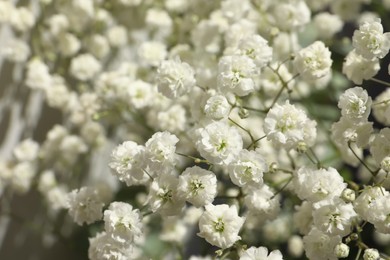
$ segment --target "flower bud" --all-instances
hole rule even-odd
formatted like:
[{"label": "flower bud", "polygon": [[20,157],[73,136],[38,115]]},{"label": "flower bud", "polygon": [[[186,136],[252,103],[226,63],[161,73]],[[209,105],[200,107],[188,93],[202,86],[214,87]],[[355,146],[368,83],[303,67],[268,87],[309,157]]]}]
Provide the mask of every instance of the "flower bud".
[{"label": "flower bud", "polygon": [[370,248],[364,251],[363,259],[366,260],[378,260],[380,257],[378,250]]},{"label": "flower bud", "polygon": [[347,188],[342,192],[341,197],[345,202],[351,202],[355,200],[356,196],[355,191],[354,191],[351,189]]},{"label": "flower bud", "polygon": [[389,172],[390,172],[390,156],[385,157],[382,161],[381,160],[380,166],[384,171]]}]

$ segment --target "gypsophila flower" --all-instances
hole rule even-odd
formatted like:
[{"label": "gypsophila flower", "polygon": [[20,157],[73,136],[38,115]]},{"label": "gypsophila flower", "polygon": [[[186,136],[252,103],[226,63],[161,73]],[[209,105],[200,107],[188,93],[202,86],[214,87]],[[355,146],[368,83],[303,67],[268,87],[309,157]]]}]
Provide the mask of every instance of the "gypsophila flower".
[{"label": "gypsophila flower", "polygon": [[126,141],[114,149],[111,156],[111,161],[108,166],[113,170],[112,172],[117,175],[120,181],[124,181],[129,186],[137,184],[142,184],[148,181],[149,177],[144,172],[142,168],[142,155],[145,148],[141,146],[132,141]]},{"label": "gypsophila flower", "polygon": [[95,237],[89,239],[90,245],[88,251],[88,256],[90,260],[125,260],[134,259],[133,254],[133,245],[124,245],[112,239],[105,231],[101,233],[97,233]]},{"label": "gypsophila flower", "polygon": [[109,235],[116,241],[120,243],[131,243],[139,241],[142,235],[143,235],[141,218],[140,214],[138,210],[133,208],[130,204],[122,202],[112,202],[107,210],[104,211],[104,215],[105,229],[108,235]]},{"label": "gypsophila flower", "polygon": [[309,234],[303,237],[304,246],[306,255],[310,260],[337,260],[337,257],[334,252],[334,248],[341,242],[341,236],[330,236],[313,227],[309,233]]},{"label": "gypsophila flower", "polygon": [[382,58],[387,55],[390,48],[390,33],[383,33],[383,27],[380,19],[377,19],[373,21],[367,21],[360,25],[359,30],[355,30],[353,37],[353,45],[356,49],[356,52],[362,56],[367,59],[372,59],[376,57],[378,58]]},{"label": "gypsophila flower", "polygon": [[372,248],[368,248],[364,250],[363,259],[366,260],[378,260],[380,257],[378,250]]},{"label": "gypsophila flower", "polygon": [[243,96],[247,95],[254,90],[254,82],[252,78],[255,74],[255,70],[256,66],[253,60],[247,56],[243,55],[235,55],[231,56],[223,56],[220,60],[218,66],[218,87],[221,91],[223,93],[231,92],[239,96]]},{"label": "gypsophila flower", "polygon": [[318,202],[314,204],[315,211],[313,211],[313,223],[317,228],[325,233],[333,236],[336,235],[344,236],[350,233],[352,228],[353,222],[356,219],[357,215],[353,208],[352,204],[346,203],[342,200],[338,198],[334,198],[333,200],[325,200]]},{"label": "gypsophila flower", "polygon": [[344,258],[348,257],[350,249],[349,246],[343,243],[341,243],[337,245],[334,250],[335,255],[339,258]]},{"label": "gypsophila flower", "polygon": [[206,159],[212,163],[221,164],[227,164],[231,163],[241,150],[243,145],[242,137],[236,128],[228,126],[226,123],[220,121],[209,123],[206,127],[198,129],[196,136],[195,144],[200,154]]},{"label": "gypsophila flower", "polygon": [[200,207],[212,203],[217,193],[217,179],[214,173],[210,171],[201,168],[197,166],[193,166],[185,169],[179,177],[178,192],[180,197],[184,197],[185,199],[196,207]]},{"label": "gypsophila flower", "polygon": [[101,65],[99,61],[93,56],[92,55],[87,53],[88,54],[81,54],[73,58],[70,65],[70,71],[71,75],[75,77],[77,79],[83,81],[91,80],[101,69]]},{"label": "gypsophila flower", "polygon": [[265,67],[272,59],[273,49],[268,45],[268,41],[259,35],[255,34],[256,35],[251,35],[241,39],[238,45],[237,50],[237,54],[241,55],[245,55],[252,59],[255,63],[258,68]]},{"label": "gypsophila flower", "polygon": [[228,168],[229,176],[233,183],[241,187],[260,187],[263,183],[263,173],[268,170],[267,164],[263,158],[258,152],[254,151],[250,151],[243,149],[238,155],[236,159],[231,163],[229,164]]},{"label": "gypsophila flower", "polygon": [[363,148],[369,143],[370,138],[373,131],[373,123],[364,120],[356,122],[346,117],[341,117],[339,121],[333,124],[331,128],[331,138],[339,147],[340,145],[347,146],[349,142],[355,142],[358,147]]},{"label": "gypsophila flower", "polygon": [[294,64],[297,71],[303,77],[309,80],[314,80],[325,76],[330,73],[331,66],[332,64],[331,53],[322,41],[316,41],[307,47],[302,49],[297,53],[294,59]]},{"label": "gypsophila flower", "polygon": [[331,14],[327,12],[323,12],[314,16],[313,20],[315,28],[317,29],[318,35],[320,38],[324,39],[328,39],[341,30],[343,26],[343,22],[340,17],[334,14]]},{"label": "gypsophila flower", "polygon": [[185,204],[185,198],[181,196],[178,191],[178,187],[179,181],[178,177],[171,173],[165,173],[163,172],[151,183],[147,203],[153,212],[158,212],[165,216],[169,216],[178,215],[182,210]]},{"label": "gypsophila flower", "polygon": [[312,202],[316,202],[325,199],[330,199],[335,197],[339,197],[347,185],[343,181],[343,179],[336,169],[330,167],[327,169],[315,169],[308,167],[304,166],[295,171],[293,175],[293,184],[294,190],[297,194],[299,198],[308,200]]},{"label": "gypsophila flower", "polygon": [[230,112],[231,107],[228,102],[225,96],[216,94],[212,96],[208,99],[204,108],[204,111],[207,117],[208,117],[215,120],[220,120],[227,117]]},{"label": "gypsophila flower", "polygon": [[271,141],[276,148],[284,148],[289,150],[297,147],[300,142],[305,143],[308,147],[312,146],[316,137],[316,122],[307,118],[305,112],[286,101],[286,103],[282,105],[276,104],[269,111],[264,121],[264,131],[267,136],[267,139]]},{"label": "gypsophila flower", "polygon": [[15,157],[18,161],[33,161],[38,157],[39,145],[39,144],[34,141],[30,139],[24,139],[19,145],[14,148],[13,153]]},{"label": "gypsophila flower", "polygon": [[387,88],[387,89],[377,96],[373,103],[376,104],[372,106],[372,111],[374,116],[376,120],[385,125],[390,125],[390,88]]},{"label": "gypsophila flower", "polygon": [[347,77],[347,78],[355,83],[361,85],[364,80],[369,80],[377,74],[380,69],[379,58],[367,59],[360,55],[356,53],[356,50],[352,50],[352,51],[348,53],[343,64],[342,71]]},{"label": "gypsophila flower", "polygon": [[229,206],[225,204],[219,205],[214,205],[210,204],[205,206],[205,211],[202,215],[199,220],[199,228],[200,232],[197,234],[201,237],[205,238],[207,242],[213,245],[224,249],[232,246],[235,242],[241,238],[238,234],[244,222],[244,218],[238,216],[237,209],[235,206]]},{"label": "gypsophila flower", "polygon": [[175,60],[168,60],[162,61],[160,65],[157,70],[157,81],[158,91],[167,97],[173,99],[182,96],[187,93],[195,86],[196,82],[194,76],[194,71],[190,65],[177,59]]},{"label": "gypsophila flower", "polygon": [[298,27],[302,26],[310,21],[311,12],[304,0],[294,0],[294,1],[284,2],[280,3],[274,8],[273,15],[279,28],[287,31],[292,30]]},{"label": "gypsophila flower", "polygon": [[156,172],[160,172],[165,169],[169,169],[173,167],[176,163],[177,157],[175,153],[176,149],[176,145],[179,140],[176,136],[167,132],[156,132],[145,144],[145,151],[143,155],[144,162],[150,171],[151,169],[151,174],[154,174]]},{"label": "gypsophila flower", "polygon": [[367,91],[360,87],[355,87],[346,90],[340,97],[338,104],[338,106],[341,110],[341,114],[351,120],[362,120],[367,119],[369,114],[370,114],[372,101],[371,97],[368,95]]},{"label": "gypsophila flower", "polygon": [[104,204],[101,197],[96,189],[91,187],[83,187],[77,191],[77,189],[68,194],[68,200],[67,207],[69,210],[69,214],[78,225],[83,225],[83,223],[90,224],[102,218],[102,211]]},{"label": "gypsophila flower", "polygon": [[261,247],[257,248],[253,247],[250,247],[241,254],[239,259],[242,260],[283,260],[283,256],[279,250],[275,250],[271,252],[268,255],[268,249],[265,247]]},{"label": "gypsophila flower", "polygon": [[358,196],[354,202],[354,208],[361,218],[370,222],[376,219],[377,216],[376,216],[378,212],[376,212],[372,210],[373,204],[376,200],[382,197],[388,196],[389,192],[384,189],[381,187],[373,187],[369,186],[364,189],[363,189],[362,193]]},{"label": "gypsophila flower", "polygon": [[279,197],[275,195],[271,188],[265,184],[258,188],[250,188],[248,193],[245,197],[245,204],[249,210],[256,214],[260,214],[263,219],[272,219],[276,217],[280,210],[280,206]]},{"label": "gypsophila flower", "polygon": [[375,139],[371,142],[370,151],[375,160],[378,164],[380,164],[382,160],[386,157],[390,155],[390,128],[383,128],[379,133],[375,134]]}]

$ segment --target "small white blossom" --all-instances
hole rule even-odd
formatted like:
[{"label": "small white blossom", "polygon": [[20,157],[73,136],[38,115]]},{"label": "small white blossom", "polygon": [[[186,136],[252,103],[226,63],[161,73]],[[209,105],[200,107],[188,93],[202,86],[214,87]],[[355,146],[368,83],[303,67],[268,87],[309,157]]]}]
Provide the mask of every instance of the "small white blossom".
[{"label": "small white blossom", "polygon": [[157,132],[145,143],[145,152],[143,156],[146,164],[152,172],[149,173],[152,174],[165,170],[170,169],[175,166],[177,161],[177,157],[175,153],[176,149],[176,145],[179,140],[176,135],[171,134],[168,132]]},{"label": "small white blossom", "polygon": [[380,255],[378,251],[378,250],[371,248],[369,248],[364,250],[363,259],[366,260],[378,260],[380,259]]},{"label": "small white blossom", "polygon": [[316,137],[316,122],[308,118],[303,110],[297,108],[286,100],[286,103],[282,105],[276,104],[269,111],[264,121],[264,131],[267,136],[267,139],[271,141],[276,148],[284,148],[289,150],[297,147],[300,142],[304,142],[309,147],[313,145]]},{"label": "small white blossom", "polygon": [[268,249],[265,247],[254,248],[256,247],[250,247],[241,254],[239,260],[283,260],[283,256],[279,250],[275,250],[269,253],[268,254]]},{"label": "small white blossom", "polygon": [[316,202],[325,199],[329,199],[340,196],[342,192],[347,186],[344,182],[342,177],[337,170],[331,167],[327,169],[315,169],[308,167],[300,167],[293,175],[293,183],[294,189],[297,194],[299,198],[308,200],[312,202]]},{"label": "small white blossom", "polygon": [[385,157],[390,156],[390,128],[383,128],[379,133],[375,134],[374,140],[371,142],[370,151],[378,165],[380,164]]},{"label": "small white blossom", "polygon": [[112,202],[107,210],[104,211],[104,215],[105,229],[107,233],[116,241],[120,243],[131,243],[139,241],[142,235],[142,225],[141,218],[140,214],[138,210],[133,208],[130,204],[122,202]]},{"label": "small white blossom", "polygon": [[84,81],[91,80],[101,69],[101,65],[99,61],[93,56],[90,54],[81,54],[72,59],[70,66],[70,74],[79,80]]},{"label": "small white blossom", "polygon": [[134,259],[133,254],[133,245],[124,245],[116,241],[109,236],[105,231],[101,233],[97,233],[95,237],[89,239],[89,243],[90,245],[88,251],[88,256],[90,260],[113,260],[111,259],[119,260],[123,260]]},{"label": "small white blossom", "polygon": [[390,88],[387,88],[387,89],[377,96],[373,103],[376,104],[372,106],[372,111],[374,116],[376,120],[385,125],[390,125]]},{"label": "small white blossom", "polygon": [[273,49],[268,45],[268,41],[259,35],[255,34],[246,37],[240,40],[237,49],[238,55],[245,55],[253,60],[258,68],[259,69],[266,66],[272,59]]},{"label": "small white blossom", "polygon": [[352,51],[348,53],[343,64],[342,71],[347,77],[347,78],[355,83],[361,85],[364,80],[369,80],[377,74],[380,69],[379,58],[367,59],[360,55],[354,50]]},{"label": "small white blossom", "polygon": [[304,245],[306,256],[311,260],[337,260],[337,257],[334,252],[334,248],[341,242],[341,236],[330,236],[322,232],[315,227],[311,229],[308,235],[304,236],[303,241],[304,241]]},{"label": "small white blossom", "polygon": [[346,90],[340,97],[338,104],[338,106],[341,110],[341,114],[351,120],[362,120],[367,119],[369,114],[370,114],[372,101],[371,97],[368,95],[367,91],[360,87],[355,87]]},{"label": "small white blossom", "polygon": [[216,94],[212,96],[208,99],[204,108],[204,111],[207,117],[208,117],[215,120],[220,120],[227,117],[230,112],[231,108],[231,107],[227,100],[225,96]]},{"label": "small white blossom", "polygon": [[269,170],[268,169],[267,165],[262,155],[255,151],[250,151],[243,149],[238,155],[236,159],[231,163],[229,164],[228,168],[229,176],[233,183],[241,187],[260,187],[263,183],[263,173]]},{"label": "small white blossom", "polygon": [[181,196],[178,191],[178,187],[179,181],[178,177],[170,173],[160,173],[160,175],[151,183],[147,203],[150,207],[153,212],[158,212],[164,216],[172,216],[180,214],[185,204],[185,198]]},{"label": "small white blossom", "polygon": [[245,197],[245,205],[254,213],[260,215],[264,219],[272,219],[276,217],[280,210],[280,206],[279,197],[274,194],[270,187],[265,184],[259,188],[250,188],[248,193]]},{"label": "small white blossom", "polygon": [[247,56],[241,55],[235,55],[231,56],[223,56],[220,60],[218,66],[218,87],[222,93],[232,92],[239,96],[243,96],[247,95],[254,90],[254,82],[252,78],[255,74],[256,65],[252,59]]},{"label": "small white blossom", "polygon": [[142,167],[142,158],[144,147],[139,145],[132,141],[126,141],[114,149],[111,155],[111,161],[108,166],[112,169],[114,174],[118,177],[120,181],[124,181],[128,186],[147,183],[146,182],[150,179],[143,170]]},{"label": "small white blossom", "polygon": [[225,123],[220,121],[216,121],[209,124],[205,128],[198,129],[195,142],[197,149],[202,156],[206,159],[212,163],[221,164],[227,164],[231,163],[241,150],[243,145],[242,138],[238,130],[234,127],[230,127]]},{"label": "small white blossom", "polygon": [[38,157],[39,145],[38,143],[30,139],[25,139],[17,146],[14,148],[13,153],[15,157],[18,161],[33,161]]},{"label": "small white blossom", "polygon": [[294,64],[297,71],[303,77],[309,80],[314,80],[325,76],[330,73],[331,66],[332,64],[331,53],[322,41],[316,41],[307,47],[299,51],[296,55],[294,59]]},{"label": "small white blossom", "polygon": [[367,59],[372,59],[376,57],[380,59],[387,55],[390,48],[390,33],[383,33],[383,27],[380,19],[372,21],[367,21],[360,25],[359,30],[355,30],[353,37],[353,45],[356,49],[356,52],[362,56]]},{"label": "small white blossom", "polygon": [[339,258],[344,258],[348,257],[350,249],[349,246],[343,243],[341,243],[337,245],[334,250],[335,255]]},{"label": "small white blossom", "polygon": [[208,204],[212,203],[217,193],[217,179],[214,173],[210,171],[201,168],[197,166],[194,166],[190,168],[186,168],[184,172],[179,176],[178,192],[181,197],[185,198],[188,202],[192,203],[196,207],[201,207]]},{"label": "small white blossom", "polygon": [[225,204],[219,205],[214,205],[210,204],[205,206],[205,211],[202,215],[199,220],[199,228],[200,232],[197,234],[201,237],[205,238],[207,242],[213,245],[224,249],[232,246],[235,242],[241,238],[238,234],[244,222],[244,218],[238,216],[237,209],[235,206],[229,206]]},{"label": "small white blossom", "polygon": [[343,22],[339,16],[334,14],[331,14],[327,12],[323,12],[314,16],[313,20],[314,24],[315,27],[318,33],[319,38],[324,39],[328,39],[341,30],[343,26]]},{"label": "small white blossom", "polygon": [[190,91],[194,87],[196,82],[194,76],[194,71],[190,65],[186,63],[179,60],[165,60],[167,61],[162,61],[160,65],[157,70],[157,81],[158,91],[167,97],[173,99],[182,96]]},{"label": "small white blossom", "polygon": [[346,203],[342,200],[337,198],[332,199],[334,200],[325,200],[318,202],[314,204],[313,219],[314,224],[317,228],[325,233],[333,236],[336,235],[344,236],[350,233],[352,228],[353,222],[356,219],[357,215],[353,208],[352,204]]},{"label": "small white blossom", "polygon": [[69,214],[78,225],[83,225],[83,223],[90,224],[98,220],[102,219],[102,211],[104,204],[97,190],[91,187],[83,187],[78,190],[74,190],[68,194],[68,200],[67,207],[69,210]]}]

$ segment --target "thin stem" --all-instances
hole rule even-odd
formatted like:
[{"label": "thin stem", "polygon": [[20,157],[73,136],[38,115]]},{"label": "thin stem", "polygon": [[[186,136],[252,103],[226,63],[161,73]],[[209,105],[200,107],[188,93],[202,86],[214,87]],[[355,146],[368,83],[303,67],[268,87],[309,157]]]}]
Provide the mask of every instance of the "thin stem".
[{"label": "thin stem", "polygon": [[375,171],[371,170],[368,166],[356,153],[353,149],[352,150],[351,144],[352,143],[348,142],[348,146],[351,151],[354,155],[367,170],[375,177],[377,175],[378,171],[379,170]]},{"label": "thin stem", "polygon": [[363,249],[359,247],[358,253],[357,254],[355,260],[359,260],[362,250]]},{"label": "thin stem", "polygon": [[266,135],[263,136],[253,141],[252,142],[246,149],[248,150],[258,142],[268,136]]},{"label": "thin stem", "polygon": [[250,131],[245,128],[239,124],[229,117],[228,116],[229,121],[230,121],[238,127],[244,131],[248,134],[250,138],[252,143],[255,143],[255,140],[253,136]]},{"label": "thin stem", "polygon": [[148,175],[151,180],[154,181],[154,178],[144,169],[142,169],[144,173]]},{"label": "thin stem", "polygon": [[290,177],[287,182],[283,185],[283,187],[274,194],[271,198],[272,199],[274,198],[286,188],[291,181],[292,181],[293,177]]},{"label": "thin stem", "polygon": [[177,152],[176,153],[176,154],[190,159],[194,160],[195,163],[205,163],[210,165],[210,163],[206,160],[195,157],[188,155]]},{"label": "thin stem", "polygon": [[371,78],[370,80],[384,85],[388,87],[390,87],[390,83],[385,81],[374,78]]}]

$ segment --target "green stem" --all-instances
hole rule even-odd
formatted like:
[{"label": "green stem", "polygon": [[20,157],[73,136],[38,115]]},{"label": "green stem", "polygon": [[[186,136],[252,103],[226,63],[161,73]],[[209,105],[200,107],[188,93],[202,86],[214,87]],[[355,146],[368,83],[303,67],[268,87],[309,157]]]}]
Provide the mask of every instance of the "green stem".
[{"label": "green stem", "polygon": [[390,87],[390,83],[385,81],[374,78],[371,78],[370,80],[375,82],[378,83],[382,84],[388,87]]}]

